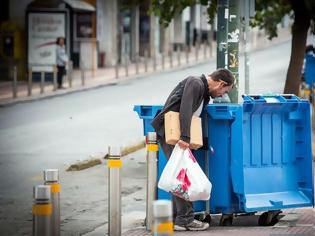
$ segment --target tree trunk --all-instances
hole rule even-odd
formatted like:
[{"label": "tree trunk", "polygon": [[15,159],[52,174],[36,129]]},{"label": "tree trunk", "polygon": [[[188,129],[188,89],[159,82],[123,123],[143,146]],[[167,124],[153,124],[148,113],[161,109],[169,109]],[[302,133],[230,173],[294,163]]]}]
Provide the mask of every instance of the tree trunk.
[{"label": "tree trunk", "polygon": [[292,29],[292,38],[291,55],[286,80],[284,91],[285,94],[293,94],[298,95],[299,90],[299,86],[301,79],[301,71],[302,69],[304,56],[307,37],[307,32],[310,25],[310,19],[304,10],[305,9],[299,1],[291,1],[295,16],[295,20]]}]

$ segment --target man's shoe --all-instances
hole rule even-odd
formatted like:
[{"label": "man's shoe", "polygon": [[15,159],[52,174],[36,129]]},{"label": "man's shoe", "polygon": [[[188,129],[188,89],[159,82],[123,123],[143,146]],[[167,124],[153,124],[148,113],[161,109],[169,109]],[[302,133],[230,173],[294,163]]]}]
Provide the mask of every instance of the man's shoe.
[{"label": "man's shoe", "polygon": [[178,225],[175,224],[174,226],[174,230],[177,231],[201,231],[205,230],[209,228],[209,224],[207,223],[202,222],[197,220],[193,220],[192,222],[184,226]]},{"label": "man's shoe", "polygon": [[185,227],[187,226],[183,226],[177,225],[175,223],[174,227],[174,231],[186,231],[189,230]]}]

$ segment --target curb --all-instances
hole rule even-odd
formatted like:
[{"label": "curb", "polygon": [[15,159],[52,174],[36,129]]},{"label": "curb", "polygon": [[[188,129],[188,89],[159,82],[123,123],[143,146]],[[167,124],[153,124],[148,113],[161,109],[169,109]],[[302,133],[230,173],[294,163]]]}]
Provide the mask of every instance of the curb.
[{"label": "curb", "polygon": [[92,158],[94,159],[90,159],[75,163],[75,164],[70,165],[70,167],[65,170],[67,171],[78,171],[86,169],[97,165],[101,164],[101,159],[100,159]]},{"label": "curb", "polygon": [[69,88],[65,91],[52,92],[45,94],[40,94],[33,97],[22,97],[14,99],[10,99],[0,102],[0,107],[5,107],[25,103],[38,101],[52,98],[59,97],[74,93],[97,89],[109,86],[113,86],[128,82],[136,79],[140,79],[159,73],[161,74],[171,72],[178,71],[189,68],[199,65],[205,64],[216,59],[213,57],[211,58],[201,59],[193,63],[191,62],[177,66],[175,66],[162,70],[151,71],[137,75],[124,76],[117,79],[113,78],[101,84],[87,86],[83,87],[73,88]]},{"label": "curb", "polygon": [[146,145],[144,141],[142,141],[137,143],[136,143],[132,145],[127,146],[122,149],[122,156],[125,156],[132,153],[137,151],[143,148],[145,148]]},{"label": "curb", "polygon": [[[108,159],[109,158],[109,154],[108,153],[106,154],[100,158],[91,158],[86,160],[80,161],[70,165],[71,166],[67,168],[66,171],[80,171],[86,169],[102,164],[102,160],[104,159]],[[128,146],[122,147],[122,153],[121,155],[122,157],[137,151],[145,147],[145,142],[143,141],[141,141]]]}]

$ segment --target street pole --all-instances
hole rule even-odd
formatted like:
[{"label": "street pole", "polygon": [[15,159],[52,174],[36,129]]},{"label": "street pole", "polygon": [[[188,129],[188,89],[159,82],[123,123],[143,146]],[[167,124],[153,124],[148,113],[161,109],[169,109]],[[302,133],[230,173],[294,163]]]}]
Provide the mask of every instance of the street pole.
[{"label": "street pole", "polygon": [[223,1],[218,1],[218,21],[217,42],[217,68],[227,68],[227,44],[228,24],[228,20],[229,10],[228,6],[229,2],[228,0],[221,0]]},{"label": "street pole", "polygon": [[[229,0],[219,0],[217,6],[217,10],[218,14],[217,19],[217,68],[228,68],[228,58],[227,49],[228,29],[228,25],[229,7],[228,9]],[[216,98],[215,98],[213,102],[215,103],[222,102],[220,97]]]},{"label": "street pole", "polygon": [[152,229],[154,219],[153,218],[153,203],[156,199],[157,179],[157,156],[158,150],[157,137],[155,132],[148,132],[147,137],[147,184],[146,205],[146,228],[148,231]]},{"label": "street pole", "polygon": [[239,17],[238,0],[229,0],[229,4],[228,25],[228,69],[232,72],[235,77],[236,81],[234,86],[230,93],[229,94],[230,99],[232,103],[237,103],[238,101],[239,76],[239,38],[240,34],[239,25]]},{"label": "street pole", "polygon": [[227,46],[228,26],[228,17],[229,13],[228,4],[228,0],[219,0],[217,5],[218,19],[217,41],[217,68],[227,68],[228,61],[227,60]]}]

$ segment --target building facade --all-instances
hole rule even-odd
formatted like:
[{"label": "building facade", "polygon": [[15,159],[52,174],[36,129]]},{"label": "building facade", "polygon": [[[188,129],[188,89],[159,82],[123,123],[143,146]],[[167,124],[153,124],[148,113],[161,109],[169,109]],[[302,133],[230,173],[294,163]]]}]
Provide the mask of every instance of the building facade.
[{"label": "building facade", "polygon": [[[59,35],[66,38],[66,48],[75,68],[95,69],[99,67],[110,66],[128,61],[134,62],[137,58],[147,56],[151,57],[174,50],[195,46],[197,42],[205,40],[209,30],[205,8],[199,5],[186,8],[181,14],[177,15],[167,28],[161,27],[158,17],[148,14],[151,0],[139,1],[117,0],[49,0],[45,1],[35,0],[2,0],[0,7],[1,40],[0,55],[0,70],[11,67],[15,63],[20,63],[25,71],[27,67],[51,65],[53,58],[53,38]],[[50,54],[51,59],[47,60]]]}]

